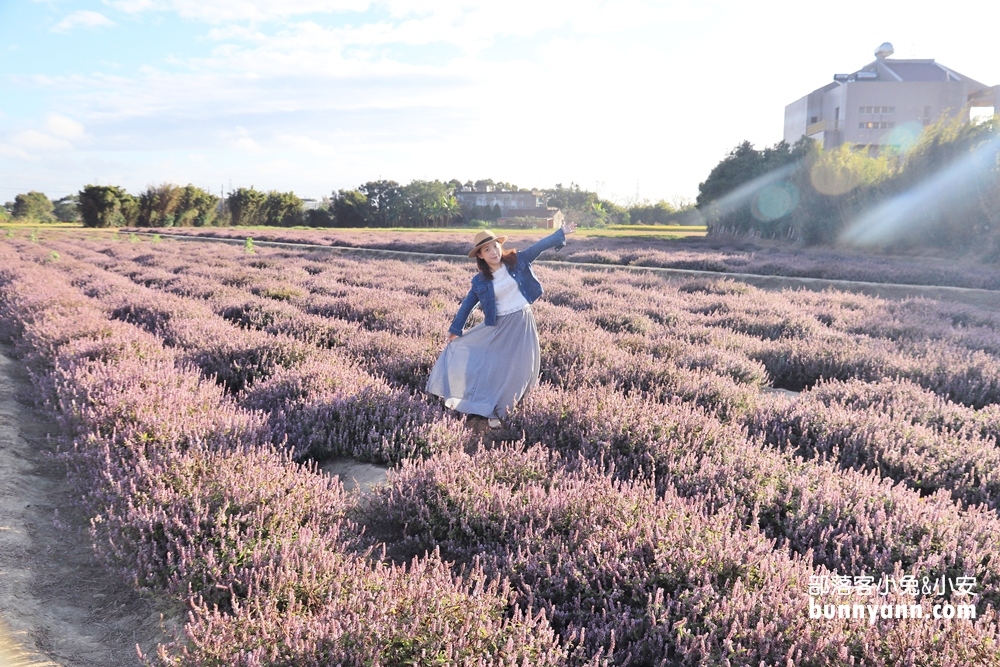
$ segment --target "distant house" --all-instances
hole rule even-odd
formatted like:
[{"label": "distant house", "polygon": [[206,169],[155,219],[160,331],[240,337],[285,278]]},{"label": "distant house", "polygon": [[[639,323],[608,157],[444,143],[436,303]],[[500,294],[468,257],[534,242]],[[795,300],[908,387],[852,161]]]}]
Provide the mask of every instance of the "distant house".
[{"label": "distant house", "polygon": [[525,227],[545,229],[557,229],[563,226],[566,217],[560,209],[549,207],[535,207],[526,209],[511,209],[502,217],[497,220],[497,226],[502,227]]},{"label": "distant house", "polygon": [[877,146],[897,145],[919,133],[920,129],[943,116],[953,118],[963,114],[968,118],[972,109],[982,110],[989,114],[996,113],[1000,99],[1000,85],[988,86],[931,60],[890,59],[894,49],[890,43],[883,43],[875,53],[875,60],[854,73],[833,75],[834,81],[786,106],[784,117],[784,140],[791,145],[804,136],[815,139],[828,149],[847,143]]},{"label": "distant house", "polygon": [[501,216],[506,216],[509,211],[545,207],[545,197],[536,190],[519,190],[512,192],[504,190],[493,190],[492,186],[485,186],[477,190],[465,190],[455,193],[455,198],[464,210],[478,209],[483,210],[499,207]]}]

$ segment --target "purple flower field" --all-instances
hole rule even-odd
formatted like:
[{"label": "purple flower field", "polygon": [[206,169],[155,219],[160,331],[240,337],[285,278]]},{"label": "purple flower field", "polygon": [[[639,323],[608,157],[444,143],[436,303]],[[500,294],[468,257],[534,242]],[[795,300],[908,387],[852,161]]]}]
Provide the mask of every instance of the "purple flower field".
[{"label": "purple flower field", "polygon": [[[41,240],[0,239],[0,338],[13,343],[37,385],[40,399],[65,427],[70,478],[89,516],[96,554],[123,583],[188,604],[185,633],[143,660],[158,667],[208,665],[1000,665],[1000,315],[973,306],[919,299],[892,301],[843,292],[765,291],[729,280],[666,281],[655,276],[539,266],[546,294],[535,306],[542,346],[542,383],[491,438],[421,393],[474,267],[451,263],[347,258],[320,251],[259,248],[252,255],[233,245],[47,232]],[[368,496],[347,492],[318,465],[339,455],[391,465],[388,483]],[[822,616],[816,604],[842,608],[923,609],[924,618]],[[976,618],[933,618],[931,610],[973,604]],[[870,583],[889,580],[920,585],[874,592]]]},{"label": "purple flower field", "polygon": [[[1000,286],[1000,275],[996,263],[966,257],[910,256],[860,252],[856,249],[840,250],[833,248],[799,248],[785,242],[724,236],[696,237],[666,240],[652,232],[647,236],[614,236],[613,232],[607,237],[578,237],[560,253],[542,258],[562,261],[748,274],[918,285],[935,285],[998,290]],[[411,229],[396,233],[359,231],[346,229],[314,230],[271,228],[186,228],[142,229],[136,231],[244,240],[249,234],[256,240],[457,255],[465,256],[473,232],[459,229],[446,232],[423,232]],[[514,241],[525,245],[545,235],[544,231],[515,235]]]}]

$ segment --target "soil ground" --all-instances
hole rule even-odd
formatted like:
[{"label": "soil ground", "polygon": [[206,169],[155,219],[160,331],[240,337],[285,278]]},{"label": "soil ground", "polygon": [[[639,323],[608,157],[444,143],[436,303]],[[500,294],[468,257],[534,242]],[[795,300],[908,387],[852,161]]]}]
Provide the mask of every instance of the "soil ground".
[{"label": "soil ground", "polygon": [[55,456],[60,427],[32,406],[33,389],[22,364],[11,358],[11,349],[0,346],[0,667],[118,667],[139,665],[136,644],[148,653],[157,643],[166,641],[160,614],[168,611],[168,618],[180,618],[180,610],[163,608],[133,591],[132,587],[112,577],[94,557],[84,518],[74,505],[64,466]]}]

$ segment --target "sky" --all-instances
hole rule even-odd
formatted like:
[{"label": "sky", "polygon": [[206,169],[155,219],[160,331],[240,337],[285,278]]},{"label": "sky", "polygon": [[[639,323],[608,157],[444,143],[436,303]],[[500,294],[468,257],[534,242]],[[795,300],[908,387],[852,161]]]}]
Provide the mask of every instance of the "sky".
[{"label": "sky", "polygon": [[118,185],[136,194],[157,183],[195,184],[219,195],[237,187],[287,191],[315,200],[371,180],[494,179],[527,188],[575,184],[619,203],[693,200],[712,167],[744,139],[761,148],[782,140],[784,106],[845,73],[871,62],[880,43],[892,42],[896,58],[930,58],[988,85],[1000,84],[995,22],[967,3],[955,11],[932,11],[909,1],[816,3],[719,0],[490,0],[0,0],[0,202],[34,189],[58,199],[89,184]]}]

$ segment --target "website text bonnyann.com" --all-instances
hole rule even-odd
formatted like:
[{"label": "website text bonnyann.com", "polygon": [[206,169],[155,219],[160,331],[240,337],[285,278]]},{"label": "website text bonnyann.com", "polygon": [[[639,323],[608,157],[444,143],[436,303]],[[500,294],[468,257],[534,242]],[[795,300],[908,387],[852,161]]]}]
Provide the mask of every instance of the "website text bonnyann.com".
[{"label": "website text bonnyann.com", "polygon": [[[843,619],[874,624],[881,620],[905,619],[948,620],[974,620],[977,615],[974,590],[976,583],[975,577],[932,578],[898,575],[882,575],[877,579],[872,576],[821,575],[811,576],[809,584],[809,618],[814,619]],[[947,600],[941,598],[951,593]]]},{"label": "website text bonnyann.com", "polygon": [[870,603],[840,604],[820,603],[810,597],[809,608],[809,617],[813,619],[845,619],[865,621],[873,625],[878,621],[894,619],[971,620],[976,618],[976,608],[974,604],[936,603],[932,605],[925,605],[920,603],[908,604]]}]

